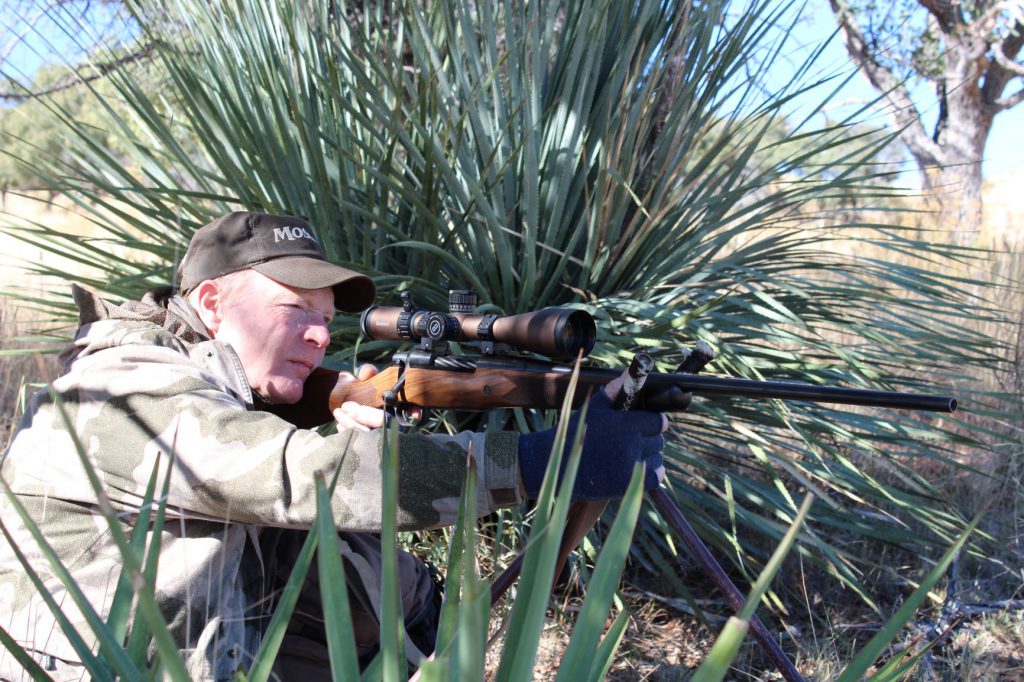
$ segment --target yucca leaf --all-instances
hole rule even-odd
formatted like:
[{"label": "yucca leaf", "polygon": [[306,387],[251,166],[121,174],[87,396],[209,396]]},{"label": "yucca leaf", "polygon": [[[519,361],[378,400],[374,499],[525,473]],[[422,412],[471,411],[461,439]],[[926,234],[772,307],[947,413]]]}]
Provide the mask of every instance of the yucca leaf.
[{"label": "yucca leaf", "polygon": [[604,670],[611,666],[611,658],[603,662],[593,658],[599,643],[628,553],[635,525],[643,498],[644,467],[639,462],[635,467],[629,487],[621,502],[610,532],[604,542],[593,573],[587,584],[587,592],[582,606],[573,628],[573,633],[562,659],[557,681],[575,679],[581,670],[596,668]]},{"label": "yucca leaf", "polygon": [[382,497],[381,548],[382,553],[381,600],[379,619],[380,625],[380,649],[383,666],[382,675],[383,682],[393,682],[407,679],[406,644],[402,604],[402,592],[398,571],[396,538],[397,528],[396,515],[398,507],[399,458],[398,420],[392,420],[385,426],[386,432],[382,448],[383,458],[381,463],[383,484]]},{"label": "yucca leaf", "polygon": [[[151,518],[149,525],[150,541],[145,553],[142,575],[146,585],[155,585],[162,542],[162,534],[166,517],[166,504],[171,478],[170,471],[174,461],[173,456],[168,458],[164,475],[163,484],[158,503],[154,505],[154,499],[148,498],[149,490],[147,486],[147,497],[143,499],[141,509],[149,511]],[[148,654],[149,643],[152,638],[152,630],[146,620],[136,618],[132,623],[126,650],[133,661],[142,662]],[[157,461],[154,465],[154,479],[159,463]],[[176,448],[176,440],[172,445],[172,455]],[[139,526],[145,527],[147,525],[137,522]]]},{"label": "yucca leaf", "polygon": [[605,635],[601,640],[596,650],[588,679],[596,681],[607,679],[609,670],[615,659],[615,653],[626,631],[630,616],[628,611],[622,609],[613,621]]},{"label": "yucca leaf", "polygon": [[330,493],[319,476],[316,481],[317,491],[317,524],[319,531],[319,547],[317,567],[321,592],[321,598],[332,678],[355,680],[359,678],[359,662],[355,644],[355,635],[353,630],[345,575],[330,502]]},{"label": "yucca leaf", "polygon": [[[128,615],[134,591],[131,577],[127,572],[123,572],[119,580],[108,612],[107,623],[118,641],[123,641],[128,630]],[[131,532],[129,543],[132,552],[139,564],[143,564],[143,559],[146,542],[146,535],[149,527],[149,523],[136,523]],[[159,468],[159,460],[156,460],[139,509],[144,510],[151,510]],[[138,665],[140,660],[131,658]]]},{"label": "yucca leaf", "polygon": [[0,643],[14,658],[22,667],[23,671],[28,677],[37,682],[45,682],[51,680],[50,676],[46,672],[7,632],[1,625],[0,628]]},{"label": "yucca leaf", "polygon": [[[475,679],[483,676],[483,660],[484,644],[487,635],[490,600],[489,586],[478,577],[476,565],[477,535],[476,529],[477,501],[477,465],[471,449],[467,454],[466,476],[460,498],[459,509],[452,536],[447,562],[447,575],[445,585],[445,597],[442,605],[435,648],[435,656],[439,661],[431,664],[437,667],[436,674],[444,675],[448,679]],[[421,669],[421,679],[426,671]]]},{"label": "yucca leaf", "polygon": [[[94,654],[46,588],[42,580],[18,546],[6,525],[0,519],[0,530],[36,590],[53,615],[68,641],[79,657],[83,666],[95,680],[113,680],[114,676],[106,664]],[[4,479],[0,477],[0,483],[12,505],[22,518],[22,521],[34,536],[38,535],[38,530],[16,498]],[[50,546],[44,544],[39,546],[43,555],[52,565],[60,562]],[[68,581],[72,580],[69,575],[65,575]],[[60,572],[54,571],[61,577]]]},{"label": "yucca leaf", "polygon": [[[516,651],[520,646],[525,651],[535,651],[539,641],[561,540],[561,530],[565,525],[572,489],[582,449],[584,427],[577,428],[564,472],[560,471],[571,411],[571,403],[579,375],[579,363],[577,363],[568,387],[544,479],[538,496],[528,544],[525,549],[523,566],[517,590],[518,597],[512,607],[505,636],[508,641],[516,642],[516,646],[503,649],[496,682],[508,682],[531,679],[533,664],[532,657],[516,655]],[[587,410],[585,406],[580,415],[580,423],[585,424]]]}]

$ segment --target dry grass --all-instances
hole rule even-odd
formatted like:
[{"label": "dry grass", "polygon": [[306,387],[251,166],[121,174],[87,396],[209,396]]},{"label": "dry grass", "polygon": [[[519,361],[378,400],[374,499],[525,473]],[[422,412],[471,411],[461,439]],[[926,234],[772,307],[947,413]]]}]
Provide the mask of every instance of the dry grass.
[{"label": "dry grass", "polygon": [[53,354],[45,355],[39,353],[8,355],[8,351],[28,347],[27,343],[20,338],[32,326],[12,300],[0,294],[0,446],[5,447],[23,410],[24,402],[36,385],[53,380],[57,375],[58,362]]},{"label": "dry grass", "polygon": [[[706,628],[694,617],[680,613],[649,599],[630,599],[627,605],[630,611],[630,619],[616,658],[606,679],[614,682],[665,681],[686,679],[696,670],[709,650],[714,639],[714,632]],[[556,677],[571,635],[573,623],[582,603],[582,597],[577,594],[570,597],[563,596],[556,600],[556,606],[550,610],[541,636],[533,671],[535,680],[550,680]],[[499,638],[488,654],[487,670],[492,677],[497,670],[504,641]],[[492,613],[492,631],[500,626],[501,617]]]},{"label": "dry grass", "polygon": [[[96,240],[101,242],[106,252],[125,257],[139,258],[139,253],[119,245],[80,212],[76,211],[74,203],[61,196],[51,199],[46,192],[32,192],[24,196],[7,193],[0,217],[0,228],[22,228],[26,226],[41,225],[55,232],[74,236],[80,240]],[[31,292],[41,290],[47,285],[66,286],[63,282],[46,281],[43,277],[29,272],[34,264],[44,264],[49,268],[81,276],[100,276],[99,271],[93,272],[81,263],[56,256],[44,249],[0,232],[0,291],[18,289]],[[110,222],[116,224],[118,219],[112,216]]]},{"label": "dry grass", "polygon": [[[43,346],[48,344],[25,339],[39,330],[39,314],[7,295],[0,293],[0,354],[0,392],[0,444],[5,445],[19,417],[24,399],[38,386],[56,378],[60,365],[53,352],[24,355],[7,355],[9,351]],[[74,273],[77,266],[57,258],[39,247],[23,242],[8,234],[0,233],[0,291],[26,292],[30,295],[43,289],[46,284],[43,278],[25,271],[25,267],[40,263]],[[70,201],[58,198],[52,206],[44,203],[45,193],[38,193],[31,198],[8,193],[4,199],[3,210],[7,215],[0,215],[0,224],[27,223],[41,223],[54,230],[87,238],[95,233],[90,223],[75,212]],[[50,345],[52,351],[59,350],[59,346]]]}]

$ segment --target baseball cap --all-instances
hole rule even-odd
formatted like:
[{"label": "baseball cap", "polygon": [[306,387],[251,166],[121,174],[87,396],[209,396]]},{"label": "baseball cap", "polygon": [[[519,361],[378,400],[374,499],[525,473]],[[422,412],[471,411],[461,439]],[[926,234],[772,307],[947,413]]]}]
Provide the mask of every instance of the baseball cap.
[{"label": "baseball cap", "polygon": [[328,261],[313,228],[303,218],[238,211],[220,217],[194,233],[180,267],[180,290],[185,294],[204,281],[244,269],[252,269],[282,284],[307,289],[331,287],[334,291],[335,308],[342,311],[359,312],[372,304],[375,296],[375,286],[371,278]]}]

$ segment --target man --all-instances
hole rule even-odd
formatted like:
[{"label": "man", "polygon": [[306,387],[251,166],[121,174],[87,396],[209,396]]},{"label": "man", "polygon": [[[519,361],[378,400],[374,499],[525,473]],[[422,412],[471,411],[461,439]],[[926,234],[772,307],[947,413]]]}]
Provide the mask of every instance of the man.
[{"label": "man", "polygon": [[[339,432],[330,436],[297,427],[260,408],[299,401],[306,378],[323,361],[334,311],[358,312],[374,300],[373,280],[327,261],[311,226],[299,218],[236,211],[196,231],[181,266],[180,296],[169,288],[151,291],[140,303],[109,304],[76,287],[81,326],[74,342],[65,350],[66,372],[53,384],[71,424],[127,529],[131,527],[155,463],[173,455],[157,582],[158,601],[194,680],[229,680],[237,668],[248,666],[303,537],[315,518],[314,474],[340,474],[332,505],[353,585],[353,616],[360,651],[368,658],[374,653],[376,633],[374,588],[380,551],[373,535],[381,524],[381,411],[348,402],[335,412]],[[121,569],[119,556],[98,513],[96,497],[83,474],[75,446],[47,390],[35,395],[3,460],[1,472],[98,611],[105,615]],[[453,522],[470,445],[478,462],[480,514],[518,503],[538,491],[551,449],[552,433],[466,433],[453,436],[403,434],[397,518],[402,529],[425,529]],[[603,410],[588,431],[575,493],[585,499],[620,497],[635,461],[644,461],[650,472],[660,467],[662,415],[613,411],[608,396],[597,395],[591,410]],[[80,679],[84,672],[75,652],[32,587],[10,548],[0,541],[0,624],[57,679]],[[313,574],[292,621],[275,670],[283,680],[307,677],[327,660]],[[431,648],[437,601],[429,570],[411,555],[400,555],[408,653],[412,662]],[[3,497],[0,516],[80,633],[89,629]],[[0,679],[21,679],[20,665],[6,651],[0,652]]]}]

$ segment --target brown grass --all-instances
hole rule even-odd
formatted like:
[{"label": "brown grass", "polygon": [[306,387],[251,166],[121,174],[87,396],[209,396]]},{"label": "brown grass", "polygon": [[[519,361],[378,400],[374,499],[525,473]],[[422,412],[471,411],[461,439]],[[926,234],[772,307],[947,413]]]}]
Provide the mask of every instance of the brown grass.
[{"label": "brown grass", "polygon": [[24,402],[38,386],[57,377],[58,363],[54,355],[37,353],[10,355],[10,351],[35,347],[21,337],[32,325],[12,300],[5,296],[0,295],[0,360],[0,445],[5,448],[23,410]]}]

